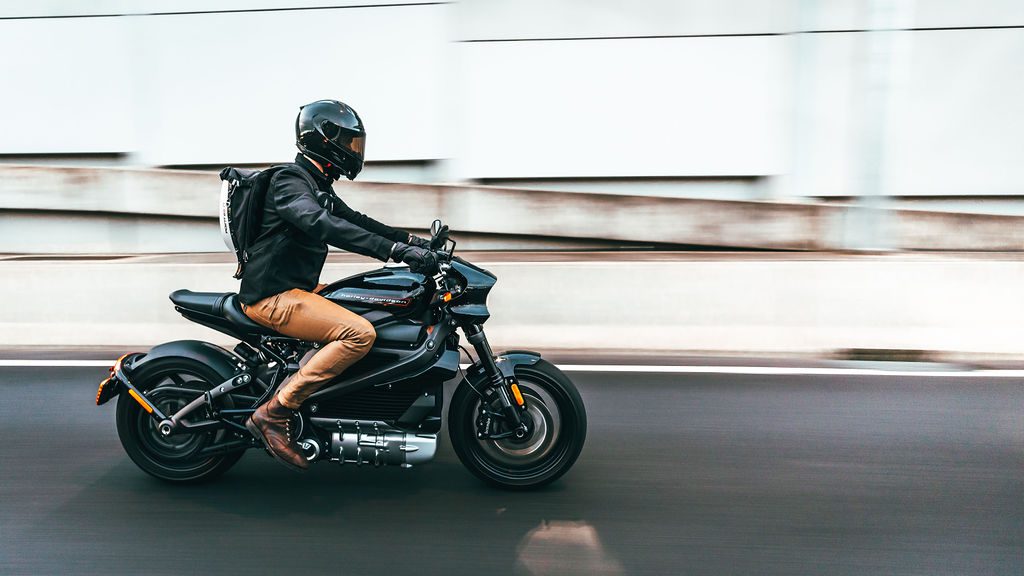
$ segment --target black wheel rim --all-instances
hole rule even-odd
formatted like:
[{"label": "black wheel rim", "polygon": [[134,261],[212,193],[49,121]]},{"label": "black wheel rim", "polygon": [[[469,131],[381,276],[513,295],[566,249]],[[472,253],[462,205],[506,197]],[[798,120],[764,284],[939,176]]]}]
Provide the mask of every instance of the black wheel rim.
[{"label": "black wheel rim", "polygon": [[[136,412],[134,426],[142,455],[156,465],[175,472],[185,474],[201,470],[210,465],[214,457],[200,458],[196,454],[214,440],[217,432],[203,432],[191,434],[177,434],[165,437],[159,431],[153,418],[140,407]],[[200,375],[181,368],[171,368],[155,374],[147,379],[146,394],[164,414],[172,414],[187,404],[198,395],[209,389],[212,385]],[[198,410],[193,417],[204,417],[207,413]]]},{"label": "black wheel rim", "polygon": [[476,419],[480,404],[478,399],[474,404],[472,410],[468,411],[469,430],[474,432],[474,441],[469,443],[470,454],[479,466],[496,479],[527,483],[542,476],[559,467],[572,444],[572,431],[575,427],[575,417],[571,404],[571,399],[556,385],[547,381],[543,376],[524,373],[519,380],[518,385],[527,403],[527,408],[534,422],[533,433],[525,442],[515,442],[504,440],[482,440],[475,437]]}]

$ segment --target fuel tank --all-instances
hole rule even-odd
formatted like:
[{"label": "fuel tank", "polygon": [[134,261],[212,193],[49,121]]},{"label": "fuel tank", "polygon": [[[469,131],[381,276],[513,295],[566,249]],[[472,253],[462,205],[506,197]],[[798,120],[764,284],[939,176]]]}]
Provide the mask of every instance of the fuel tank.
[{"label": "fuel tank", "polygon": [[365,310],[384,310],[394,313],[414,310],[426,294],[426,280],[423,275],[414,273],[403,267],[386,267],[362,273],[332,283],[320,293],[334,302],[358,313]]},{"label": "fuel tank", "polygon": [[428,282],[423,275],[414,273],[405,267],[385,267],[352,276],[332,283],[319,293],[327,299],[365,318],[373,324],[378,334],[374,348],[413,348],[425,337],[425,330],[431,319],[429,304],[432,290],[427,288]]}]

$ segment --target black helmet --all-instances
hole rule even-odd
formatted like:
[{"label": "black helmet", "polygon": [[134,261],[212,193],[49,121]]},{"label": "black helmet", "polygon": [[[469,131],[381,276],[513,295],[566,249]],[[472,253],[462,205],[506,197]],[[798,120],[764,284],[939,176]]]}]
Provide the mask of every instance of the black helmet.
[{"label": "black helmet", "polygon": [[301,152],[320,163],[325,172],[336,180],[343,174],[351,181],[362,170],[366,132],[360,118],[354,109],[340,101],[332,100],[320,100],[301,107],[296,120],[296,145]]}]

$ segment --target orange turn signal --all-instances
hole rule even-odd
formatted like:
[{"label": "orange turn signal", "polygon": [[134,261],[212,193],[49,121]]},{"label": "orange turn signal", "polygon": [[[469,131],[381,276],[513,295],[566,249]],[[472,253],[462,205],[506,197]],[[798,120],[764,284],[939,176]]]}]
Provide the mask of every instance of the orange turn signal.
[{"label": "orange turn signal", "polygon": [[525,402],[517,384],[513,383],[510,387],[513,393],[515,399],[518,406],[523,406]]},{"label": "orange turn signal", "polygon": [[133,389],[129,389],[129,394],[149,413],[153,413],[153,407],[147,402]]},{"label": "orange turn signal", "polygon": [[442,298],[444,302],[448,302],[452,299],[452,295],[451,292],[448,292],[444,294]]},{"label": "orange turn signal", "polygon": [[96,404],[97,406],[101,405],[101,397],[107,384],[110,382],[111,378],[107,378],[100,383],[98,389],[96,396]]}]

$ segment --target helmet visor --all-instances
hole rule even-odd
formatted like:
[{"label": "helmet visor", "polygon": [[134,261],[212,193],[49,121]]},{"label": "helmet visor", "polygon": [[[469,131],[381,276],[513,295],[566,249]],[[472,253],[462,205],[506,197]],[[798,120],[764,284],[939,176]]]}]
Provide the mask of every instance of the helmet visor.
[{"label": "helmet visor", "polygon": [[365,138],[365,133],[359,133],[345,129],[329,121],[324,121],[321,125],[323,136],[335,145],[349,152],[361,160],[364,158]]},{"label": "helmet visor", "polygon": [[365,136],[356,136],[351,138],[349,142],[345,147],[352,151],[355,155],[362,159],[364,158]]},{"label": "helmet visor", "polygon": [[356,136],[342,132],[342,133],[330,139],[331,143],[340,148],[347,151],[360,160],[364,159],[365,135]]}]

